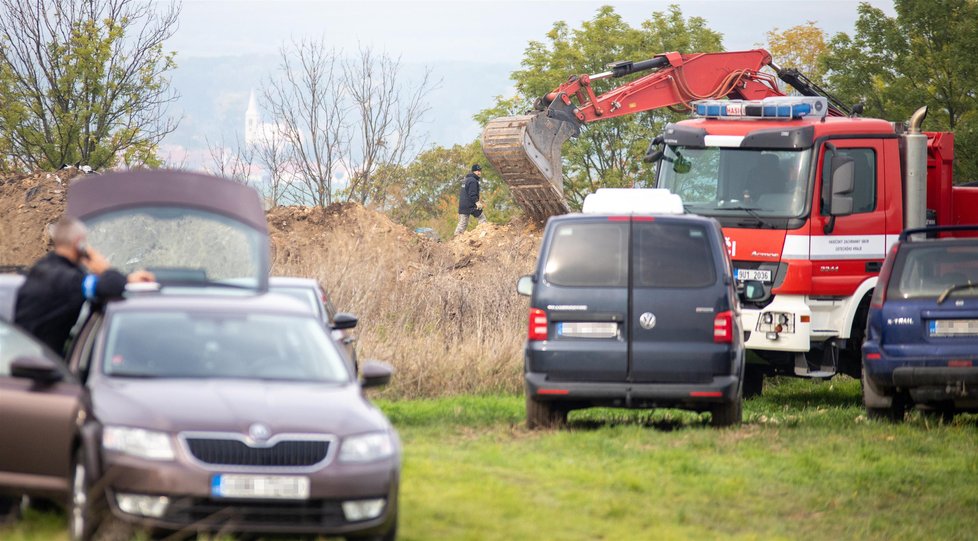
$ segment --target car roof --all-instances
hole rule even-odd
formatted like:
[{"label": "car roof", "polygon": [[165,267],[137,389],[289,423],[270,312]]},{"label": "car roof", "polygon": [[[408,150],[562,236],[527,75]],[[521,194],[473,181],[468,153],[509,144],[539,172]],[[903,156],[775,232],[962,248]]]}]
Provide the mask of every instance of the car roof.
[{"label": "car roof", "polygon": [[648,214],[636,213],[628,214],[594,213],[572,213],[550,217],[549,222],[557,222],[572,221],[592,219],[605,219],[614,218],[618,219],[629,218],[652,218],[656,220],[675,221],[684,221],[697,222],[705,224],[713,224],[717,223],[714,218],[693,214]]},{"label": "car roof", "polygon": [[194,311],[223,312],[295,315],[317,319],[310,311],[307,305],[288,296],[271,293],[256,295],[251,294],[241,295],[166,295],[147,293],[128,297],[124,300],[107,303],[107,312],[147,311]]},{"label": "car roof", "polygon": [[271,276],[269,279],[269,287],[303,287],[318,288],[319,284],[316,279],[304,277],[278,276]]}]

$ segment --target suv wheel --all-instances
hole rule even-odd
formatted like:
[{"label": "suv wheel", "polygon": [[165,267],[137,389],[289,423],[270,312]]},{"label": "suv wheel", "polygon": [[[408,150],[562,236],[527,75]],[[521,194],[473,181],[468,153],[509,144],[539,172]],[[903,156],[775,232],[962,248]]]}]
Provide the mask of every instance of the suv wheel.
[{"label": "suv wheel", "polygon": [[742,399],[739,395],[734,401],[717,404],[711,407],[711,426],[719,428],[733,426],[741,424],[742,420]]},{"label": "suv wheel", "polygon": [[567,416],[567,410],[552,402],[545,402],[534,400],[527,390],[526,400],[527,428],[534,429],[559,428],[566,424]]},{"label": "suv wheel", "polygon": [[904,418],[907,408],[906,398],[900,394],[892,396],[887,396],[881,391],[877,389],[867,377],[866,370],[863,370],[861,380],[863,400],[868,418],[872,420],[885,420],[895,422],[902,422]]}]

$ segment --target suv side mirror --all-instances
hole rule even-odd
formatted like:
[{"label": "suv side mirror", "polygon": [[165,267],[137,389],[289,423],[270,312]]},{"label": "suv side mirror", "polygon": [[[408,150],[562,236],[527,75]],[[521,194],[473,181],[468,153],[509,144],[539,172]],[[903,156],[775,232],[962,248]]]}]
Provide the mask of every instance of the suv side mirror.
[{"label": "suv side mirror", "polygon": [[854,177],[855,163],[852,157],[836,155],[831,158],[831,181],[830,204],[828,214],[835,216],[846,216],[852,214],[853,208],[853,200],[852,193],[854,186]]},{"label": "suv side mirror", "polygon": [[355,328],[358,323],[358,318],[350,313],[336,313],[334,317],[332,325],[332,329],[337,330],[342,330]]},{"label": "suv side mirror", "polygon": [[64,378],[64,374],[60,366],[54,361],[45,357],[23,356],[15,358],[11,363],[10,368],[11,376],[21,378],[30,379],[37,383],[44,384],[51,384],[59,381]]},{"label": "suv side mirror", "polygon": [[533,290],[534,286],[534,277],[531,275],[526,275],[520,277],[517,282],[516,287],[518,295],[528,296],[532,295]]},{"label": "suv side mirror", "polygon": [[369,360],[364,362],[359,371],[361,382],[361,387],[364,388],[378,387],[388,384],[393,374],[393,367],[389,364],[373,360]]},{"label": "suv side mirror", "polygon": [[739,291],[743,300],[752,302],[764,300],[768,294],[764,287],[763,282],[755,280],[748,280],[743,282]]}]

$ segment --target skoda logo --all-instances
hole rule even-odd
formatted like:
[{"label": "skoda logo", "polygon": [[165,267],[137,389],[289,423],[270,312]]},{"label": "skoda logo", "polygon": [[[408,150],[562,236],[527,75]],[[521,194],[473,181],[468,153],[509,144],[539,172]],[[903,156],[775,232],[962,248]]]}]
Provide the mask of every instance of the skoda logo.
[{"label": "skoda logo", "polygon": [[650,312],[645,312],[640,316],[639,321],[640,325],[645,329],[651,329],[655,326],[656,322],[656,316]]},{"label": "skoda logo", "polygon": [[248,434],[251,439],[255,441],[264,441],[268,439],[271,435],[271,431],[267,426],[260,423],[255,423],[250,426]]}]

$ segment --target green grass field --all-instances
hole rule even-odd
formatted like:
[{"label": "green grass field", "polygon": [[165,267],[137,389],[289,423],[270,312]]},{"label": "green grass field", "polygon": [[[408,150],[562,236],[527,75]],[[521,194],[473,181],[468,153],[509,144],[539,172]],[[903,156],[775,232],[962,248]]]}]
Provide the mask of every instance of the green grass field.
[{"label": "green grass field", "polygon": [[[720,431],[706,427],[706,416],[676,411],[592,410],[572,413],[569,430],[530,432],[523,427],[523,397],[469,397],[380,403],[400,431],[405,451],[401,492],[401,540],[591,540],[720,538],[759,539],[973,539],[978,528],[978,416],[959,416],[949,425],[915,412],[901,425],[867,421],[860,406],[858,381],[839,378],[830,382],[777,380],[767,386],[764,397],[746,402],[744,426]],[[17,526],[0,530],[0,538],[21,541],[65,539],[63,518],[52,514],[30,514]]]}]

